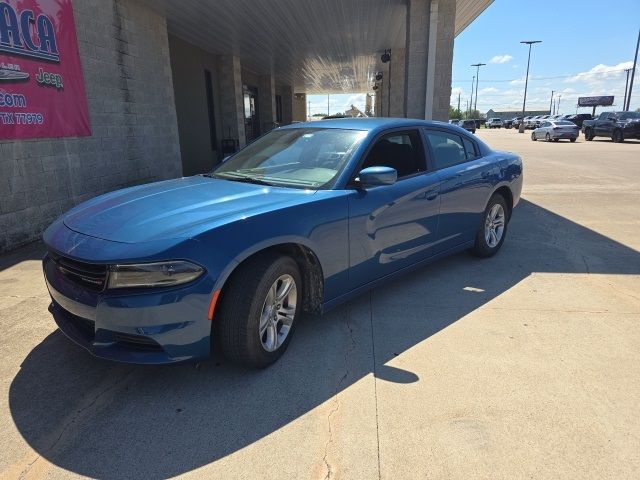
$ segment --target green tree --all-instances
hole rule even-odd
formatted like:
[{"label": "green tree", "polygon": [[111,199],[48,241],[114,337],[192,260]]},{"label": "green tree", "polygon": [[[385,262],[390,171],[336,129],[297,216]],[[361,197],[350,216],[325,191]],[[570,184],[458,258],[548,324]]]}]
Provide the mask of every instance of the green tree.
[{"label": "green tree", "polygon": [[463,118],[466,119],[480,119],[484,117],[485,116],[478,111],[479,110],[472,109],[472,110],[464,112],[463,114]]},{"label": "green tree", "polygon": [[449,113],[449,119],[462,119],[463,117],[462,113],[459,109],[455,108],[452,106],[450,106]]}]

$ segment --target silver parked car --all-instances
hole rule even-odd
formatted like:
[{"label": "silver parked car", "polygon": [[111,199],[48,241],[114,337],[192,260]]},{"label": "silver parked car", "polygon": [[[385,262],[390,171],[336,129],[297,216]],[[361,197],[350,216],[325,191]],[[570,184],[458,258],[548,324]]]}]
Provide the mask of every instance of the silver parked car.
[{"label": "silver parked car", "polygon": [[569,139],[571,142],[575,142],[579,134],[579,127],[575,124],[571,122],[563,120],[556,120],[548,121],[549,120],[541,122],[543,123],[531,133],[531,138],[534,142],[540,139],[544,139],[548,142],[553,141],[557,142],[561,139]]}]

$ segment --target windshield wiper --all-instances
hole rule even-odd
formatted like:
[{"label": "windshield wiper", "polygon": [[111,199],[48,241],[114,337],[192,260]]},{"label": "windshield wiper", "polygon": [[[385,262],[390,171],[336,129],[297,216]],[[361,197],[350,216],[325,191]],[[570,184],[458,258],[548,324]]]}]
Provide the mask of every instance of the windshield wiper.
[{"label": "windshield wiper", "polygon": [[253,177],[246,175],[235,173],[229,172],[225,172],[221,174],[210,173],[204,175],[213,178],[218,178],[232,181],[236,181],[245,183],[249,183],[267,186],[275,186],[272,183]]}]

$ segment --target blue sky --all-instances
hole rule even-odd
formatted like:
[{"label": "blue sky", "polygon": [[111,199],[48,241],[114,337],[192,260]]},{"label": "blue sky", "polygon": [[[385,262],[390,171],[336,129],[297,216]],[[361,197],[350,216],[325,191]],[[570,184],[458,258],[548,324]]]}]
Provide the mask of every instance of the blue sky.
[{"label": "blue sky", "polygon": [[[527,102],[527,109],[548,109],[552,90],[559,92],[561,113],[575,113],[578,96],[601,95],[615,95],[615,105],[622,106],[626,75],[623,69],[631,67],[640,23],[640,0],[537,0],[533,1],[513,0],[497,0],[455,39],[451,104],[455,106],[460,92],[462,109],[470,95],[472,79],[476,69],[469,66],[474,63],[488,63],[480,71],[478,109],[483,113],[492,108],[496,110],[516,110],[522,107],[528,47],[520,44],[520,40],[542,40],[543,44],[533,45]],[[345,111],[352,103],[364,110],[364,94],[331,95],[331,113]],[[311,113],[325,113],[327,102],[326,96],[310,95]],[[638,67],[631,104],[632,109],[640,108],[640,69]]]},{"label": "blue sky", "polygon": [[[613,0],[607,3],[600,0],[540,0],[532,1],[510,0],[497,0],[455,39],[452,90],[452,104],[456,105],[459,91],[464,105],[470,94],[472,79],[476,69],[469,65],[481,62],[489,65],[481,67],[477,109],[484,113],[489,109],[522,109],[528,47],[520,44],[520,40],[543,40],[542,44],[533,45],[526,109],[548,109],[552,90],[559,92],[561,113],[575,113],[578,96],[601,95],[615,95],[615,105],[621,106],[624,94],[626,74],[622,69],[631,67],[640,23],[640,0]],[[631,105],[633,109],[640,107],[640,71],[636,76]]]}]

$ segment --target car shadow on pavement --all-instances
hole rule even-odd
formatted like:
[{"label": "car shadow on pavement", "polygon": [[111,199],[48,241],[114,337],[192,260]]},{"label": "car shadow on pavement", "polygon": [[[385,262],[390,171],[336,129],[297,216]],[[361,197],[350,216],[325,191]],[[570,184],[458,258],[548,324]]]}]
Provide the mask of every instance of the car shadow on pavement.
[{"label": "car shadow on pavement", "polygon": [[[289,349],[278,363],[260,372],[239,368],[218,359],[195,366],[146,367],[119,365],[96,359],[66,340],[58,330],[50,335],[28,354],[10,387],[9,403],[14,424],[38,455],[69,471],[95,478],[165,478],[188,472],[250,446],[324,404],[351,385],[372,374],[379,379],[401,385],[421,381],[416,374],[387,365],[391,360],[512,288],[534,272],[640,274],[640,255],[637,251],[524,200],[515,213],[504,249],[492,259],[478,260],[465,253],[445,259],[362,296],[324,316],[302,318]],[[300,441],[300,436],[278,436],[281,455],[287,455],[287,441]],[[506,321],[518,321],[507,313]]]},{"label": "car shadow on pavement", "polygon": [[0,272],[1,272],[25,261],[34,260],[41,260],[44,256],[45,252],[45,248],[42,242],[35,242],[19,248],[6,254],[0,255]]}]

